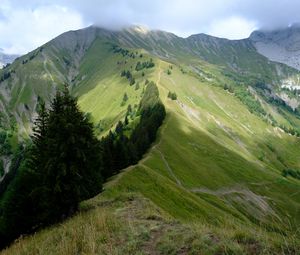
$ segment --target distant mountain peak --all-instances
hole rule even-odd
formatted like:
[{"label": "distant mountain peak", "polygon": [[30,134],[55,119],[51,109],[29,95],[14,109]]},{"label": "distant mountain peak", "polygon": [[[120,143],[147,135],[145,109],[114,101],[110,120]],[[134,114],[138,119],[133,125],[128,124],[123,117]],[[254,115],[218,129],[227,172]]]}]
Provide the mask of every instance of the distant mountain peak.
[{"label": "distant mountain peak", "polygon": [[0,68],[1,68],[7,64],[9,64],[13,62],[19,55],[13,55],[5,54],[2,48],[0,48]]},{"label": "distant mountain peak", "polygon": [[250,35],[250,39],[256,48],[259,53],[274,61],[286,64],[296,69],[300,70],[300,23],[295,23],[289,27],[272,30],[261,30],[255,31]]}]

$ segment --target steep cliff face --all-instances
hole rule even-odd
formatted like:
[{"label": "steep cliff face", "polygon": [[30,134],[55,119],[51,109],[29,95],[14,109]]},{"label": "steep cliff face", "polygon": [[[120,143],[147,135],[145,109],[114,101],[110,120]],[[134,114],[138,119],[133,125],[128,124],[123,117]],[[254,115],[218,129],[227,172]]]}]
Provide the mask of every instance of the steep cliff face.
[{"label": "steep cliff face", "polygon": [[270,31],[255,31],[250,35],[250,39],[253,43],[259,53],[265,56],[271,60],[283,63],[299,70],[300,70],[300,28],[299,24],[297,24],[287,28]]}]

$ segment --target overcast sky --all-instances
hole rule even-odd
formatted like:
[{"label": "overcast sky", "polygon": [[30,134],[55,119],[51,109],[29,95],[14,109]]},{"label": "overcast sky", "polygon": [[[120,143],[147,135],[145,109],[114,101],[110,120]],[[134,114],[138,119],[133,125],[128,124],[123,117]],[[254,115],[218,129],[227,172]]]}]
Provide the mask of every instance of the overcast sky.
[{"label": "overcast sky", "polygon": [[300,21],[300,0],[151,0],[147,1],[139,0],[0,0],[0,47],[7,53],[13,53],[22,54],[34,49],[65,31],[79,29],[93,24],[103,27],[115,29],[134,24],[144,25],[149,28],[169,31],[184,37],[197,33],[206,33],[211,35],[233,39],[247,38],[253,30],[261,28],[270,29],[287,26],[292,23]]}]

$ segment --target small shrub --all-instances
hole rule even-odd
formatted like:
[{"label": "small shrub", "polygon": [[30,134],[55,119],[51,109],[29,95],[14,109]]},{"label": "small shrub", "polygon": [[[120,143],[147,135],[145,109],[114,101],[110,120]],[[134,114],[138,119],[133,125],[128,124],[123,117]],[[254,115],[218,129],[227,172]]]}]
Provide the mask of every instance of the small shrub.
[{"label": "small shrub", "polygon": [[128,96],[126,92],[125,92],[123,96],[123,97],[122,101],[121,106],[124,106],[128,100]]},{"label": "small shrub", "polygon": [[291,176],[292,178],[299,179],[300,181],[300,172],[299,170],[289,169],[284,169],[282,172],[282,176],[286,177]]},{"label": "small shrub", "polygon": [[177,100],[177,94],[174,92],[170,92],[169,90],[168,97],[169,98],[172,100]]}]

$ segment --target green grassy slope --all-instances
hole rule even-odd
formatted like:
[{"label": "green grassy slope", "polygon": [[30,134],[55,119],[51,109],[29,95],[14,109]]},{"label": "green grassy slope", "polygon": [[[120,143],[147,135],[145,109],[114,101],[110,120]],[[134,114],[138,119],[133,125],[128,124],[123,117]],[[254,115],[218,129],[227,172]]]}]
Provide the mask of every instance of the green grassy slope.
[{"label": "green grassy slope", "polygon": [[[222,88],[218,83],[227,79],[216,67],[200,61],[193,63],[207,73],[214,74],[212,79],[203,79],[188,66],[183,63],[179,66],[173,63],[170,75],[166,74],[171,64],[155,58],[155,67],[147,71],[145,77],[141,77],[139,72],[132,71],[141,85],[146,78],[158,84],[160,96],[167,109],[167,116],[161,128],[156,142],[138,165],[130,167],[107,183],[104,192],[93,199],[82,203],[80,211],[77,215],[63,223],[19,240],[3,254],[176,254],[295,254],[299,253],[300,197],[300,181],[282,177],[281,172],[284,168],[298,168],[300,164],[299,153],[299,139],[270,124],[261,117],[250,113],[247,107],[235,96]],[[131,96],[128,103],[138,103],[142,89],[136,91],[117,73],[124,68],[116,63],[124,58],[117,54],[108,54],[107,44],[100,41],[94,43],[83,60],[82,73],[90,72],[87,78],[82,80],[87,84],[78,85],[73,89],[80,94],[79,103],[83,110],[91,113],[93,119],[96,123],[103,119],[119,119],[127,108],[121,105],[123,92]],[[288,121],[271,104],[265,110],[279,121]],[[169,91],[176,92],[178,98],[175,102],[166,97]],[[128,58],[128,68],[137,60]],[[110,68],[101,64],[104,59]],[[296,116],[288,116],[297,122]],[[90,90],[83,90],[90,85]],[[189,71],[183,73],[182,68]]]},{"label": "green grassy slope", "polygon": [[205,35],[206,34],[201,34],[197,35],[193,35],[187,38],[187,43],[192,50],[194,54],[199,56],[212,64],[222,65],[228,67],[228,70],[234,71],[243,75],[252,75],[264,80],[280,83],[280,76],[278,70],[282,70],[283,73],[290,73],[291,75],[297,73],[292,68],[270,61],[266,58],[258,53],[253,45],[248,39],[240,40],[233,40],[223,39]]},{"label": "green grassy slope", "polygon": [[[0,84],[0,108],[2,112],[0,122],[8,128],[14,121],[19,125],[18,135],[27,137],[31,130],[30,125],[34,118],[37,105],[40,100],[49,101],[56,89],[66,84],[70,85],[74,94],[80,96],[88,92],[96,86],[98,81],[104,77],[116,80],[113,76],[123,68],[123,63],[115,64],[123,58],[114,54],[110,48],[113,43],[134,51],[142,49],[167,61],[183,65],[188,69],[193,69],[194,74],[209,78],[212,73],[203,73],[202,66],[197,69],[194,68],[202,59],[202,64],[206,65],[209,63],[217,65],[224,78],[253,85],[257,80],[269,85],[274,93],[280,91],[280,86],[284,80],[297,80],[299,72],[284,65],[272,62],[258,53],[249,40],[232,41],[203,35],[195,35],[185,39],[163,31],[152,31],[142,32],[137,28],[126,29],[121,31],[111,31],[94,27],[65,33],[26,55],[19,58],[10,66],[0,71],[0,78],[6,77]],[[128,61],[135,64],[137,60],[129,57]],[[126,69],[130,67],[128,62]]]},{"label": "green grassy slope", "polygon": [[[257,220],[261,220],[269,224],[278,224],[283,227],[287,222],[292,221],[295,228],[299,225],[299,198],[296,194],[299,190],[299,182],[293,180],[289,181],[281,176],[282,165],[296,169],[300,162],[297,153],[299,145],[299,139],[286,134],[269,125],[254,115],[249,113],[246,107],[230,94],[218,88],[204,84],[187,75],[181,75],[179,69],[173,68],[172,75],[168,76],[163,70],[168,67],[167,63],[162,63],[158,72],[161,94],[169,113],[159,145],[152,150],[151,156],[144,164],[167,176],[180,186],[199,195],[208,194],[223,198],[229,206],[237,205],[237,210]],[[166,91],[169,89],[177,92],[178,98],[177,102],[166,99]],[[280,208],[277,212],[275,204],[278,204]],[[282,194],[289,194],[284,200]]]}]

